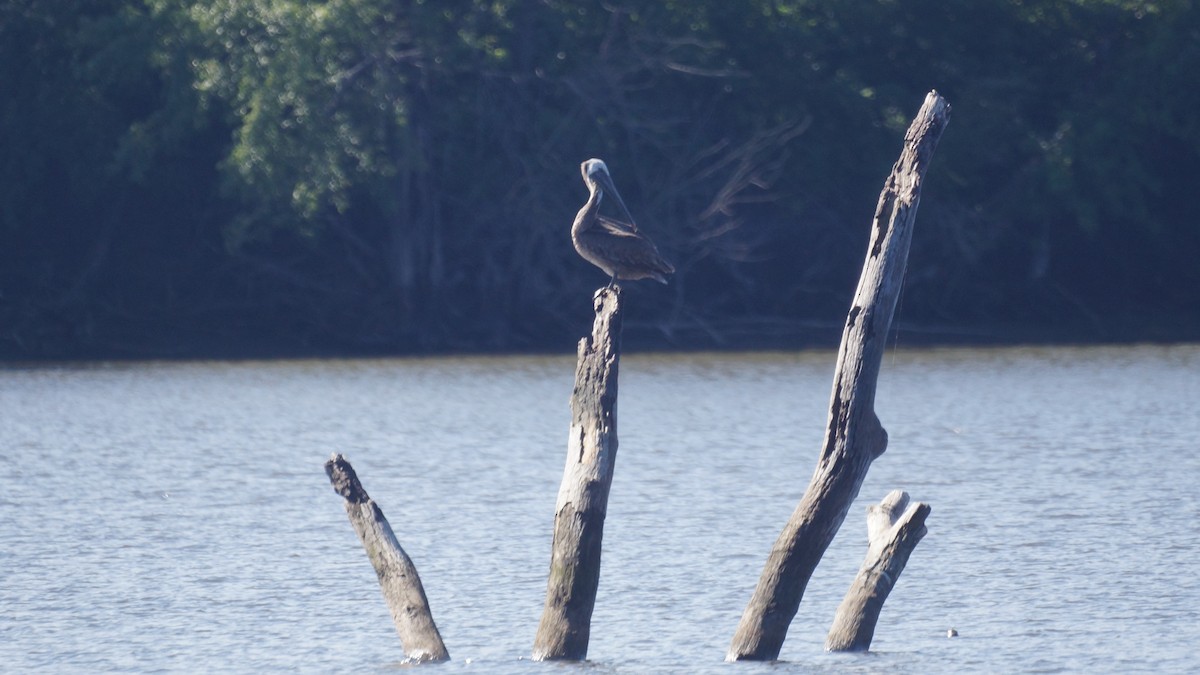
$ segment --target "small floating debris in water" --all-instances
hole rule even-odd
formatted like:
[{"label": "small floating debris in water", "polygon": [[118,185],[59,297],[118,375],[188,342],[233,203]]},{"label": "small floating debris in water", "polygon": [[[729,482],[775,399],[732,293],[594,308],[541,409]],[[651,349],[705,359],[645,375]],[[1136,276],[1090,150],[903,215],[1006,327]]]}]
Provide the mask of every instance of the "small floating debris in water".
[{"label": "small floating debris in water", "polygon": [[958,636],[958,632],[955,628],[951,628],[947,630],[946,635],[948,638],[952,638]]}]

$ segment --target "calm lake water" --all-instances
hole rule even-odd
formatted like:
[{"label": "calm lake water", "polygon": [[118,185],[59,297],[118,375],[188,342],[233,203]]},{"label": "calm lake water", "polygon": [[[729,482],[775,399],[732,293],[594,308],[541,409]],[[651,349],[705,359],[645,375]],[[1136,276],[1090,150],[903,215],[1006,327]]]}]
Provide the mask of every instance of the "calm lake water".
[{"label": "calm lake water", "polygon": [[[770,547],[812,474],[826,419],[833,352],[625,357],[621,364],[618,458],[604,542],[603,572],[587,665],[544,664],[527,661],[544,598],[554,503],[565,457],[574,357],[528,358],[91,364],[0,369],[0,668],[9,672],[194,671],[379,672],[400,667],[403,655],[373,573],[321,466],[332,451],[346,453],[417,565],[452,659],[437,672],[515,673],[1072,672],[1200,672],[1200,346],[894,351],[886,355],[876,405],[892,442],[874,464],[855,507],[809,586],[778,664],[724,664],[723,656]],[[871,654],[832,655],[822,652],[825,631],[865,552],[865,508],[895,487],[932,506],[928,530],[882,612]]]}]

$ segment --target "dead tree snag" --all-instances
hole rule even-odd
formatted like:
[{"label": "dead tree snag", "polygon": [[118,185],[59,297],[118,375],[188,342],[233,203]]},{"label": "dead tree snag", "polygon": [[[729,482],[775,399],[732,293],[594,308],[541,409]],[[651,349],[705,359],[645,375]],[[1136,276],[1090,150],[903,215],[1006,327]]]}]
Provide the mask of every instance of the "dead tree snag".
[{"label": "dead tree snag", "polygon": [[827,429],[817,466],[805,494],[773,546],[751,600],[746,607],[727,654],[727,660],[776,660],[791,622],[796,613],[808,580],[845,518],[872,461],[884,452],[888,438],[874,411],[876,384],[885,344],[904,276],[922,183],[938,141],[949,119],[950,105],[936,92],[930,92],[905,136],[903,150],[885,184],[874,217],[866,260],[845,326],[837,360]]},{"label": "dead tree snag", "polygon": [[363,488],[348,460],[340,454],[334,454],[325,464],[325,470],[334,488],[345,500],[345,510],[374,568],[407,659],[415,662],[448,660],[449,656],[432,616],[425,593],[415,566],[400,545],[382,511]]},{"label": "dead tree snag", "polygon": [[839,607],[825,644],[827,651],[867,651],[870,646],[881,609],[916,546],[926,533],[925,521],[932,508],[927,504],[918,502],[910,505],[908,494],[901,490],[893,490],[879,504],[868,507],[868,550],[858,574]]},{"label": "dead tree snag", "polygon": [[617,450],[617,389],[622,319],[619,287],[599,289],[594,297],[595,319],[591,336],[582,339],[579,345],[566,464],[557,500],[550,569],[545,603],[532,654],[535,660],[583,660],[586,656],[590,634],[590,624],[599,582],[603,528]]}]

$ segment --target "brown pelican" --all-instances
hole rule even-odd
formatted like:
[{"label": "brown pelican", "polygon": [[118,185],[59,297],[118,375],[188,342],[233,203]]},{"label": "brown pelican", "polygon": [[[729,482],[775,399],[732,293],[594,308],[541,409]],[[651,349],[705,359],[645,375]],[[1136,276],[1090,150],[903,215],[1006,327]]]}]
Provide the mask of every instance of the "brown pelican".
[{"label": "brown pelican", "polygon": [[[611,277],[608,287],[613,287],[618,279],[633,280],[651,278],[667,284],[667,276],[674,272],[674,267],[660,255],[655,245],[644,235],[639,232],[633,218],[613,184],[605,163],[598,159],[589,159],[581,164],[581,172],[590,192],[588,200],[575,217],[571,232],[574,247],[583,258],[600,268]],[[603,216],[598,213],[601,200],[607,195],[613,199],[627,218],[627,222]]]}]

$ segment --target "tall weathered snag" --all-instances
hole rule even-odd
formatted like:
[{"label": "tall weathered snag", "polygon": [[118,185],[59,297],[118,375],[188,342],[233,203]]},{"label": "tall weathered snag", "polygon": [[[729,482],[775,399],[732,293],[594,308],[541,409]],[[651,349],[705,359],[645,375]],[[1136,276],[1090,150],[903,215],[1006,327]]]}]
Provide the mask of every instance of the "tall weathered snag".
[{"label": "tall weathered snag", "polygon": [[582,339],[579,345],[566,464],[557,499],[551,559],[545,604],[532,654],[535,660],[583,660],[586,656],[590,634],[590,624],[599,582],[603,528],[617,450],[617,388],[622,318],[619,287],[601,288],[594,296],[595,319],[591,336]]},{"label": "tall weathered snag", "polygon": [[751,600],[746,607],[727,654],[727,660],[776,660],[811,574],[835,536],[861,486],[871,462],[885,451],[888,438],[873,409],[877,378],[897,299],[902,285],[922,183],[938,141],[949,119],[950,105],[935,91],[929,93],[905,136],[904,147],[885,184],[876,209],[866,259],[844,329],[833,384],[827,429],[817,466],[805,494],[773,546]]},{"label": "tall weathered snag", "polygon": [[344,506],[353,528],[357,534],[376,572],[380,586],[407,658],[411,661],[444,661],[450,658],[434,621],[416,567],[400,545],[382,511],[366,492],[349,462],[340,454],[334,454],[325,464],[325,470],[333,487],[345,500]]}]

